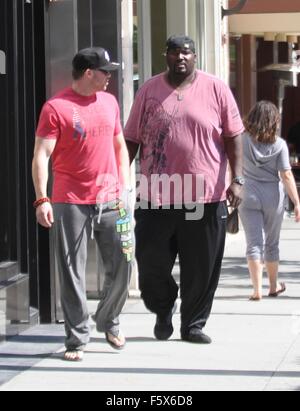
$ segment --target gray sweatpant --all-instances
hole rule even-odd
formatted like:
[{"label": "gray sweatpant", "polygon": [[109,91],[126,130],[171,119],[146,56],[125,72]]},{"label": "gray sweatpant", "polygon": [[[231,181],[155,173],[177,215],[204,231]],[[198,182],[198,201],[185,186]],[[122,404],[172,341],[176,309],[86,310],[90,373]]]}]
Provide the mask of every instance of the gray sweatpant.
[{"label": "gray sweatpant", "polygon": [[284,215],[285,193],[282,183],[263,183],[247,181],[244,191],[244,199],[239,209],[240,215],[245,232],[247,244],[247,257],[251,260],[257,260],[269,262],[274,262],[279,261],[279,245],[281,229]]},{"label": "gray sweatpant", "polygon": [[119,329],[119,316],[125,304],[127,298],[131,273],[133,253],[132,234],[130,216],[128,212],[115,204],[104,205],[100,223],[98,221],[99,210],[97,206],[62,204],[54,204],[54,219],[55,245],[60,279],[62,307],[65,321],[66,337],[66,349],[82,349],[89,341],[90,332],[89,325],[89,315],[86,296],[86,282],[85,278],[87,258],[88,242],[93,232],[104,263],[105,277],[103,292],[95,317],[98,332],[109,332],[118,337]]}]

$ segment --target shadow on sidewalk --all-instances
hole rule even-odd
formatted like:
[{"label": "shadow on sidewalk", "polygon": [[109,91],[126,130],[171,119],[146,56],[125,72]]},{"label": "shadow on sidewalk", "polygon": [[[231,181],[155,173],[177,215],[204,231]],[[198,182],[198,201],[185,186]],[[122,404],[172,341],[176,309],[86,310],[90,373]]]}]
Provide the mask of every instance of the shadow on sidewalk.
[{"label": "shadow on sidewalk", "polygon": [[[51,372],[56,373],[72,373],[76,372],[81,373],[108,374],[119,374],[162,375],[208,376],[220,377],[224,376],[231,377],[261,377],[284,378],[300,378],[300,371],[278,371],[274,373],[274,370],[267,370],[263,371],[257,370],[232,370],[210,369],[193,369],[149,368],[116,368],[86,367],[80,366],[76,367],[72,366],[73,367],[37,367],[32,369],[31,371],[37,373]],[[26,371],[28,367],[5,366],[5,371]]]},{"label": "shadow on sidewalk", "polygon": [[[222,267],[221,279],[226,279],[226,277],[234,278],[239,279],[249,279],[249,273],[246,258],[234,258],[224,257]],[[295,271],[289,272],[280,271],[280,276],[285,278],[292,279],[290,280],[296,279],[300,281],[300,261],[282,260],[280,263],[280,269],[283,270],[287,267],[296,267]]]}]

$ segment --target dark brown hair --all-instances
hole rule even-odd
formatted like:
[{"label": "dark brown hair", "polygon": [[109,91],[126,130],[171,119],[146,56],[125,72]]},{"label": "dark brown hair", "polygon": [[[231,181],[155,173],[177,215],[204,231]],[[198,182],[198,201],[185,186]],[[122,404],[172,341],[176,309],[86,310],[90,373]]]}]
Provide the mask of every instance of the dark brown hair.
[{"label": "dark brown hair", "polygon": [[256,103],[244,120],[244,124],[246,129],[255,140],[262,143],[267,144],[271,144],[275,143],[279,124],[280,120],[280,116],[279,111],[276,106],[272,103],[268,101],[261,101]]}]

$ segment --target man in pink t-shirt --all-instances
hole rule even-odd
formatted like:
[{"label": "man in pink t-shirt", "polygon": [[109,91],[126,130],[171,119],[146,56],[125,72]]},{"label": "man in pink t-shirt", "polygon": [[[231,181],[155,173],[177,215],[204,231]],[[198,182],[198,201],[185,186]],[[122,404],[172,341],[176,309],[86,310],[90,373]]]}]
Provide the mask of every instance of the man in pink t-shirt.
[{"label": "man in pink t-shirt", "polygon": [[[138,196],[139,206],[136,212],[136,248],[142,296],[148,309],[158,315],[154,333],[157,339],[166,340],[173,334],[172,316],[175,311],[178,287],[172,273],[177,256],[179,256],[182,306],[181,311],[182,318],[181,333],[183,340],[196,343],[210,343],[211,339],[202,332],[210,314],[214,296],[218,284],[224,251],[227,213],[226,199],[236,208],[240,203],[243,183],[241,133],[244,128],[236,103],[228,86],[214,76],[196,70],[195,46],[193,40],[184,36],[173,36],[168,40],[166,54],[168,71],[152,78],[139,90],[125,130],[125,136],[132,161],[140,148],[140,170],[141,178]],[[227,183],[228,176],[227,172],[228,160],[230,164],[233,178],[230,184]],[[192,206],[196,207],[195,216],[188,212]]]},{"label": "man in pink t-shirt", "polygon": [[[130,172],[129,157],[120,122],[120,114],[118,104],[115,98],[106,92],[111,71],[118,68],[119,64],[111,62],[107,51],[101,48],[89,48],[80,51],[73,59],[73,84],[46,102],[42,110],[36,134],[36,142],[33,163],[33,177],[36,194],[35,204],[38,223],[45,227],[54,229],[56,253],[60,276],[61,296],[66,328],[66,350],[64,358],[69,361],[78,361],[82,359],[85,345],[89,342],[89,317],[86,298],[85,271],[87,259],[87,247],[90,236],[94,235],[103,259],[105,270],[105,282],[103,292],[103,297],[93,318],[99,332],[105,332],[107,341],[113,348],[122,349],[125,345],[125,338],[119,330],[119,316],[127,298],[131,270],[132,250],[133,245],[130,220],[130,211],[125,201],[130,184]],[[53,181],[52,200],[47,197],[48,168],[50,157],[52,158]]]}]

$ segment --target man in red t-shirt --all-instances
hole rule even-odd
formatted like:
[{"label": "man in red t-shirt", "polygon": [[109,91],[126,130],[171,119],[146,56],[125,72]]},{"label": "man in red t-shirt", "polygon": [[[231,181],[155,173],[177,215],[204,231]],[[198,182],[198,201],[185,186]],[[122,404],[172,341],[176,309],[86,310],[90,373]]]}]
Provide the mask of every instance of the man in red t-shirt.
[{"label": "man in red t-shirt", "polygon": [[[87,256],[87,246],[90,236],[94,235],[103,258],[105,270],[105,282],[103,292],[103,297],[93,318],[99,332],[105,332],[107,341],[113,348],[122,349],[125,345],[125,338],[119,330],[119,316],[127,298],[131,270],[132,250],[132,241],[129,205],[127,201],[130,182],[130,169],[128,153],[122,131],[119,108],[116,99],[106,92],[111,71],[118,68],[119,64],[111,62],[107,51],[101,48],[89,48],[80,51],[73,59],[73,86],[63,90],[45,104],[42,110],[36,134],[36,142],[33,163],[33,178],[36,194],[35,206],[38,222],[45,227],[54,229],[56,253],[59,267],[62,302],[66,327],[66,347],[65,360],[77,361],[82,359],[85,345],[89,342],[89,316],[87,307],[85,285],[85,272]],[[51,157],[54,181],[51,201],[47,196],[48,166]]]}]

